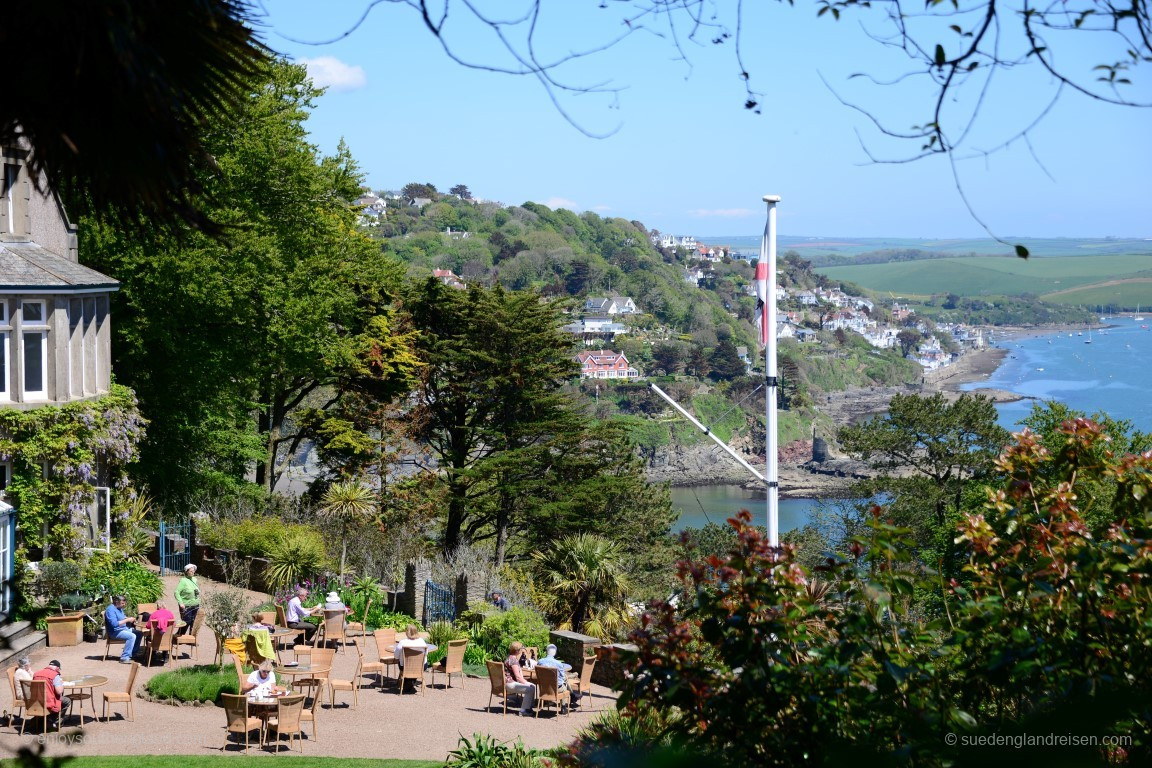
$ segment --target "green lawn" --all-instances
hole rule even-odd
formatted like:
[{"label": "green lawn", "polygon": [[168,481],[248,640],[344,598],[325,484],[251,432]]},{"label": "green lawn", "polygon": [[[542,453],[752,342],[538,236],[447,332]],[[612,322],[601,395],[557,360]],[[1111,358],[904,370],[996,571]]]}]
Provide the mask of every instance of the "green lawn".
[{"label": "green lawn", "polygon": [[[143,765],[153,768],[266,768],[269,764],[267,756],[214,755],[203,756],[199,755],[132,756],[83,756],[70,759],[64,764],[70,768],[138,768]],[[294,768],[386,768],[443,768],[443,761],[380,759],[355,759],[322,757],[292,756],[291,763]],[[16,768],[20,766],[31,766],[38,763],[23,763],[15,759],[0,760],[0,768]]]}]

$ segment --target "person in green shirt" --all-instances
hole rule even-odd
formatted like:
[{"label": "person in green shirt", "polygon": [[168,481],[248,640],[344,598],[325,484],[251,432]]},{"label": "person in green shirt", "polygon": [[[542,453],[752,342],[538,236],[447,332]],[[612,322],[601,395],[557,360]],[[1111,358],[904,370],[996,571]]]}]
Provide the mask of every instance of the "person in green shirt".
[{"label": "person in green shirt", "polygon": [[188,564],[184,570],[184,575],[179,582],[175,591],[175,598],[178,604],[181,618],[187,625],[186,632],[191,632],[200,605],[200,591],[196,575],[197,567],[193,564]]}]

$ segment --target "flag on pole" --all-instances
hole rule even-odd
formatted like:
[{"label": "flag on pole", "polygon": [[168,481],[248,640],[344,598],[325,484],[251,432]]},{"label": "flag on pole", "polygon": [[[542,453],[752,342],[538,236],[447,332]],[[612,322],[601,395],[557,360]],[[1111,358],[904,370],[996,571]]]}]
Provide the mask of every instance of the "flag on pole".
[{"label": "flag on pole", "polygon": [[754,282],[757,299],[755,323],[759,336],[759,343],[762,348],[767,348],[770,325],[768,316],[769,308],[769,263],[763,252],[755,268]]}]

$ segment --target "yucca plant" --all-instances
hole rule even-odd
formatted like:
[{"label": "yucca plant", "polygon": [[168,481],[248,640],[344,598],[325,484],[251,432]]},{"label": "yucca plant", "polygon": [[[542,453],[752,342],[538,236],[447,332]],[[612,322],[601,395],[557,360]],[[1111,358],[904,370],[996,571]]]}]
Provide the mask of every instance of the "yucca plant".
[{"label": "yucca plant", "polygon": [[339,524],[341,540],[341,552],[339,570],[340,578],[343,582],[346,567],[347,539],[349,528],[368,518],[376,509],[376,499],[373,491],[356,480],[333,483],[325,493],[317,512],[322,517],[335,520]]},{"label": "yucca plant", "polygon": [[327,563],[327,556],[323,540],[318,533],[305,529],[290,529],[282,540],[273,545],[268,554],[269,564],[265,571],[265,580],[272,591],[290,587],[323,571]]}]

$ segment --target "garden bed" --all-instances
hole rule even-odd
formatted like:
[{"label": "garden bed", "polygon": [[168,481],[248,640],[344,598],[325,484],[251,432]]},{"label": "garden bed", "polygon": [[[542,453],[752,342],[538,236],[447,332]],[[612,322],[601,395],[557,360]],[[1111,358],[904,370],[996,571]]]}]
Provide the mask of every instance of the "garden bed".
[{"label": "garden bed", "polygon": [[144,687],[137,695],[145,700],[177,706],[195,705],[204,706],[215,706],[221,693],[238,694],[239,689],[235,666],[198,665],[160,673],[150,679]]}]

